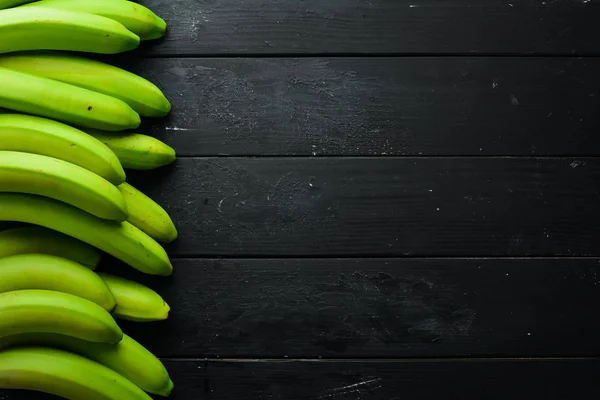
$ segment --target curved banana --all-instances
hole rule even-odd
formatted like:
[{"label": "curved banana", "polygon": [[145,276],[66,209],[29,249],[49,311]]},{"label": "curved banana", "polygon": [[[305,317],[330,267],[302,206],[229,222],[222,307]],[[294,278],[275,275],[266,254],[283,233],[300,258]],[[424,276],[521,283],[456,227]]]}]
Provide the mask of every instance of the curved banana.
[{"label": "curved banana", "polygon": [[31,50],[63,50],[105,54],[114,54],[132,50],[139,47],[140,38],[121,24],[109,18],[88,13],[61,10],[40,6],[28,7],[23,6],[0,11],[0,53]]},{"label": "curved banana", "polygon": [[69,294],[56,291],[44,290],[19,290],[4,293],[0,293],[0,337],[8,336],[26,333],[52,333],[72,336],[76,338],[93,342],[112,343],[119,343],[122,339],[123,333],[111,315],[104,309],[91,301]]},{"label": "curved banana", "polygon": [[50,79],[23,73],[0,67],[0,107],[57,120],[78,126],[113,131],[137,128],[141,122],[140,116],[124,102],[118,99],[86,89]]},{"label": "curved banana", "polygon": [[43,290],[51,290],[71,294],[88,300],[99,305],[111,313],[117,305],[114,297],[104,280],[91,270],[75,262],[55,256],[39,254],[21,254],[0,259],[0,293],[18,290],[38,289]]},{"label": "curved banana", "polygon": [[13,228],[0,232],[0,258],[21,254],[26,254],[31,253],[52,255],[72,260],[91,269],[95,269],[99,262],[101,257],[99,252],[93,247],[83,242],[68,236],[52,230],[36,226],[25,226],[27,227]]},{"label": "curved banana", "polygon": [[31,2],[36,0],[0,0],[0,10],[12,7]]},{"label": "curved banana", "polygon": [[48,119],[34,116],[18,114],[0,114],[0,150],[15,151],[38,154],[60,159],[82,167],[104,178],[116,186],[125,181],[125,173],[115,153],[100,141],[81,131],[65,124]]},{"label": "curved banana", "polygon": [[[24,73],[52,79],[107,95],[122,100],[142,116],[153,117],[167,116],[171,109],[170,103],[158,87],[149,81],[130,72],[102,62],[78,56],[53,52],[28,52],[0,56],[0,67],[6,68]],[[89,1],[76,0],[77,4],[88,5]],[[101,0],[108,5],[119,1],[111,0],[107,1]],[[34,6],[39,3],[32,3]]]},{"label": "curved banana", "polygon": [[134,281],[103,273],[99,273],[100,277],[105,281],[115,298],[117,305],[112,314],[117,318],[139,322],[144,322],[166,320],[170,310],[169,306],[158,293],[151,289]]},{"label": "curved banana", "polygon": [[0,193],[0,221],[16,221],[40,225],[63,233],[81,240],[98,248],[110,254],[142,272],[155,275],[172,275],[173,268],[165,251],[158,243],[133,225],[127,222],[118,223],[101,219],[69,205],[44,197],[23,194],[5,193]]},{"label": "curved banana", "polygon": [[103,178],[81,167],[55,158],[27,153],[7,151],[0,151],[0,192],[13,192],[34,194],[56,199],[79,208],[101,218],[117,221],[122,221],[128,218],[127,204],[119,190]]},{"label": "curved banana", "polygon": [[132,32],[139,36],[141,40],[149,40],[161,38],[165,34],[167,26],[166,22],[149,9],[141,5],[130,1],[120,0],[87,0],[83,1],[79,0],[42,0],[28,5],[30,6],[39,6],[74,11],[90,13],[106,17],[115,20],[123,25]]},{"label": "curved banana", "polygon": [[122,341],[115,345],[88,342],[63,335],[51,334],[22,334],[0,339],[0,350],[18,346],[46,346],[60,349],[78,354],[103,365],[113,370],[147,392],[167,397],[171,392],[174,386],[168,372],[162,362],[149,351],[128,335],[124,334]]},{"label": "curved banana", "polygon": [[129,213],[128,221],[156,240],[162,242],[169,243],[177,239],[178,233],[169,215],[160,205],[140,191],[127,183],[123,183],[117,187],[125,199]]},{"label": "curved banana", "polygon": [[103,132],[98,130],[86,129],[85,131],[108,146],[116,155],[124,168],[139,170],[150,170],[164,166],[173,163],[176,159],[176,153],[174,149],[154,137],[133,133],[113,133]]},{"label": "curved banana", "polygon": [[23,347],[10,349],[0,352],[0,389],[23,389],[44,392],[72,400],[153,400],[134,384],[111,369],[79,355],[62,350],[44,347]]}]

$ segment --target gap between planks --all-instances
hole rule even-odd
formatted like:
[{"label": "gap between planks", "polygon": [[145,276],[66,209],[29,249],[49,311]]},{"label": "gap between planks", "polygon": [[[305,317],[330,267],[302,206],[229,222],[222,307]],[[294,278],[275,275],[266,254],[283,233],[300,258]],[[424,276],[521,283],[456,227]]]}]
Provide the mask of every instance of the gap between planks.
[{"label": "gap between planks", "polygon": [[298,362],[331,363],[363,363],[367,362],[388,363],[425,363],[438,362],[442,363],[465,362],[534,362],[565,361],[600,360],[600,356],[558,357],[490,357],[477,356],[473,357],[449,357],[445,358],[435,357],[428,358],[424,357],[415,357],[393,358],[389,359],[385,358],[294,358],[256,358],[252,357],[246,358],[225,358],[181,357],[161,357],[160,359],[164,361],[175,362],[236,362],[259,363],[287,363]]}]

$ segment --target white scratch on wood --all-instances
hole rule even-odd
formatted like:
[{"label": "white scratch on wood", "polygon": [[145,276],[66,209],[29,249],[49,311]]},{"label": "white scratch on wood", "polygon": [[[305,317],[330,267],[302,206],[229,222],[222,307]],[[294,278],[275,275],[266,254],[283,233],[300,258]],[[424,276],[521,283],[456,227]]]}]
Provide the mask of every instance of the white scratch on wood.
[{"label": "white scratch on wood", "polygon": [[363,390],[367,391],[371,391],[376,390],[381,388],[381,384],[377,384],[383,379],[379,377],[368,377],[367,380],[363,380],[363,381],[338,388],[329,390],[324,394],[317,397],[317,399],[329,399],[344,395],[347,395],[352,393],[356,393],[360,394]]},{"label": "white scratch on wood", "polygon": [[222,214],[222,208],[221,208],[224,201],[227,199],[228,195],[226,195],[223,199],[219,201],[218,206],[217,205],[218,212]]},{"label": "white scratch on wood", "polygon": [[170,131],[191,131],[193,130],[188,128],[172,127],[165,127],[165,130]]}]

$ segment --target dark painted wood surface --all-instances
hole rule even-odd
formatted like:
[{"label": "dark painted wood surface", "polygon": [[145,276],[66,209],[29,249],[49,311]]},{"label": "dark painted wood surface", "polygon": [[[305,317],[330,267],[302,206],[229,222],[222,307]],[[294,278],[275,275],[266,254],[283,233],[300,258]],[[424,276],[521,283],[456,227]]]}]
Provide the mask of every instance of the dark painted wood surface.
[{"label": "dark painted wood surface", "polygon": [[158,83],[173,101],[173,110],[167,121],[160,120],[141,129],[164,140],[175,148],[181,156],[217,155],[293,155],[314,156],[347,155],[595,155],[600,152],[598,114],[600,107],[598,92],[600,88],[600,58],[533,58],[448,57],[310,58],[263,58],[215,59],[193,58],[154,59],[123,65]]},{"label": "dark painted wood surface", "polygon": [[[337,360],[333,361],[311,360],[165,360],[166,367],[178,378],[177,386],[170,398],[174,400],[258,400],[279,399],[310,400],[400,400],[445,399],[453,400],[508,399],[532,399],[575,400],[587,397],[597,389],[597,372],[600,368],[600,360],[596,358],[582,359],[502,359],[498,360],[464,359],[396,360],[392,361],[370,360]],[[3,400],[51,400],[52,396],[15,391],[11,393],[0,392]]]},{"label": "dark painted wood surface", "polygon": [[[159,84],[174,105],[170,118],[145,121],[141,130],[174,145],[180,157],[176,165],[155,172],[130,173],[130,180],[166,207],[180,228],[180,239],[168,248],[176,269],[172,278],[141,277],[127,269],[121,271],[157,289],[173,307],[170,320],[152,324],[122,323],[125,330],[164,359],[176,385],[173,399],[331,399],[335,400],[448,399],[580,399],[598,391],[600,269],[600,150],[599,129],[600,5],[599,1],[465,0],[175,0],[142,2],[169,21],[169,37],[156,43],[147,43],[132,57],[117,62]],[[52,398],[23,392],[0,392],[0,400]],[[124,267],[108,261],[112,273]]]},{"label": "dark painted wood surface", "polygon": [[497,356],[575,356],[600,355],[600,320],[596,317],[600,302],[600,259],[387,259],[256,259],[222,260],[176,259],[174,263],[176,272],[171,279],[149,279],[142,280],[163,294],[172,307],[169,321],[148,325],[132,323],[123,324],[124,330],[162,357],[225,357],[326,358],[375,357],[379,358]]},{"label": "dark painted wood surface", "polygon": [[146,179],[147,174],[131,174],[131,181],[166,207],[180,225],[180,237],[169,249],[175,256],[378,256],[600,256],[600,161],[595,158],[462,158],[458,157],[346,158],[285,158],[182,158],[174,167],[153,173],[152,180]]},{"label": "dark painted wood surface", "polygon": [[454,400],[473,399],[573,399],[585,398],[597,388],[597,372],[600,367],[599,359],[577,360],[509,360],[487,361],[474,359],[470,360],[424,360],[416,362],[396,361],[391,362],[371,361],[282,361],[267,362],[263,360],[245,361],[207,361],[170,362],[166,364],[181,377],[180,387],[174,392],[173,399],[255,400],[259,399],[338,400],[395,400],[450,399]]},{"label": "dark painted wood surface", "polygon": [[148,0],[143,2],[165,17],[170,24],[168,37],[159,44],[153,43],[143,46],[144,54],[168,56],[219,54],[265,54],[416,53],[420,54],[469,53],[521,54],[547,53],[556,54],[599,54],[600,27],[597,23],[600,6],[596,0],[329,0],[302,0],[290,1],[268,0],[174,0],[170,1]]}]

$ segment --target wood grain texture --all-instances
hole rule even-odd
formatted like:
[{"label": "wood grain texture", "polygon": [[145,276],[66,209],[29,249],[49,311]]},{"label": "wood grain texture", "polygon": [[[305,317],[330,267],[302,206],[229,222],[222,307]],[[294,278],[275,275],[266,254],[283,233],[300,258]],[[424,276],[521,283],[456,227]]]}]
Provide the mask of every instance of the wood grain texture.
[{"label": "wood grain texture", "polygon": [[[596,372],[600,367],[599,359],[533,360],[472,360],[371,361],[332,361],[206,360],[165,360],[175,384],[170,400],[257,400],[278,399],[311,400],[415,400],[442,398],[450,400],[511,399],[527,399],[576,400],[584,398],[600,389]],[[56,398],[51,396],[21,391],[0,391],[0,397],[4,400],[47,400]]]},{"label": "wood grain texture", "polygon": [[376,357],[381,358],[490,356],[513,357],[544,356],[588,356],[600,354],[600,321],[596,317],[600,302],[599,259],[249,259],[223,260],[175,259],[175,272],[172,278],[151,278],[126,273],[158,291],[172,307],[168,321],[147,324],[121,322],[124,330],[161,357],[253,357],[327,358]]},{"label": "wood grain texture", "polygon": [[322,58],[282,59],[272,58],[210,59],[154,59],[134,60],[120,64],[159,84],[173,104],[173,111],[167,120],[150,121],[142,130],[163,140],[175,148],[180,156],[244,155],[293,155],[316,156],[341,155],[595,155],[600,153],[598,113],[600,109],[600,58],[407,57],[403,58]]},{"label": "wood grain texture", "polygon": [[255,54],[279,54],[302,53],[306,54],[375,53],[472,53],[529,54],[533,53],[580,54],[598,53],[600,46],[596,38],[600,36],[600,27],[596,22],[600,14],[600,5],[594,1],[466,0],[303,0],[296,1],[256,0],[238,1],[234,0],[144,0],[143,2],[169,22],[168,35],[164,41],[143,46],[144,54],[160,55]]},{"label": "wood grain texture", "polygon": [[597,391],[600,386],[595,373],[599,367],[599,360],[531,361],[474,361],[422,362],[347,362],[343,361],[329,362],[264,362],[258,361],[211,361],[204,364],[168,363],[168,367],[182,378],[174,394],[174,399],[254,400],[259,399],[344,400],[460,399],[527,399],[538,398],[562,400],[584,398],[587,394]]},{"label": "wood grain texture", "polygon": [[166,207],[179,227],[180,238],[168,248],[173,256],[327,256],[600,256],[600,161],[595,158],[418,158],[185,158],[178,160],[174,166],[151,173],[128,174],[133,184]]}]

